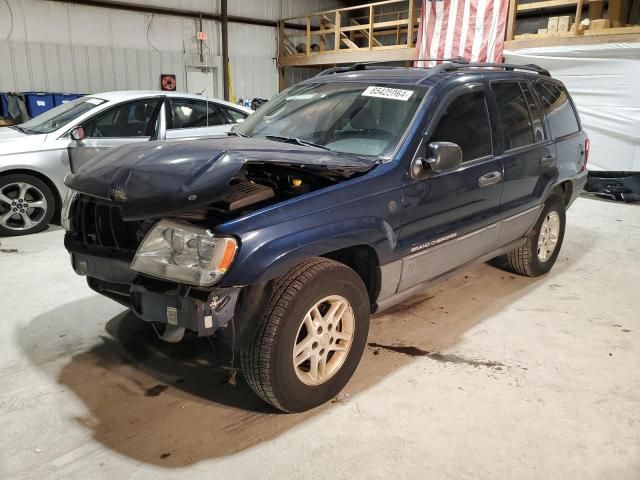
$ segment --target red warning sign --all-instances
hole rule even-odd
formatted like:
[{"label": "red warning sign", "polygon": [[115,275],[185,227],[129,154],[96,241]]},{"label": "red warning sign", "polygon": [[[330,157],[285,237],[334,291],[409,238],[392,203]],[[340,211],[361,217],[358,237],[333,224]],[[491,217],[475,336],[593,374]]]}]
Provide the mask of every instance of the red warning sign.
[{"label": "red warning sign", "polygon": [[175,91],[176,89],[177,82],[176,81],[176,75],[172,74],[161,74],[161,89],[164,91]]}]

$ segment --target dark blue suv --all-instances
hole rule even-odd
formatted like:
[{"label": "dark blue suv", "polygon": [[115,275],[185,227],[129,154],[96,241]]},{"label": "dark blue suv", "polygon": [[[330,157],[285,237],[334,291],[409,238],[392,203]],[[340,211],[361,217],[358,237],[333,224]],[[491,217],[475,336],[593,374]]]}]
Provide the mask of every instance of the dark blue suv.
[{"label": "dark blue suv", "polygon": [[395,68],[365,65],[332,69],[283,92],[253,114],[227,138],[134,144],[106,152],[66,179],[71,190],[64,207],[65,241],[76,273],[87,276],[90,288],[131,308],[137,316],[151,323],[164,340],[179,341],[187,330],[202,336],[216,335],[230,344],[249,384],[261,398],[285,412],[305,411],[330,399],[340,391],[355,371],[366,343],[370,315],[382,311],[463,267],[498,258],[514,272],[533,277],[548,272],[559,254],[565,228],[565,211],[584,186],[589,143],[566,87],[536,66],[447,63],[429,69]]}]

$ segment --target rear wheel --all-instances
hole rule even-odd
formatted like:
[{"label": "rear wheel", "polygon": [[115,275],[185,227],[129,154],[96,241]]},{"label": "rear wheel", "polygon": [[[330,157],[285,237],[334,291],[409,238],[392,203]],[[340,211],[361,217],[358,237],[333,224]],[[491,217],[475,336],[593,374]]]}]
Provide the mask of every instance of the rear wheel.
[{"label": "rear wheel", "polygon": [[363,353],[368,333],[370,307],[367,291],[360,277],[352,270],[344,265],[329,259],[315,258],[304,262],[284,276],[275,283],[271,300],[264,316],[259,323],[254,339],[241,352],[242,369],[249,385],[264,400],[279,409],[288,412],[298,412],[308,410],[333,398],[346,384],[355,370]]},{"label": "rear wheel", "polygon": [[532,277],[545,274],[552,268],[559,254],[565,231],[565,206],[562,197],[554,194],[548,198],[541,214],[534,227],[525,238],[525,244],[521,247],[510,252],[506,256],[506,262],[513,271],[519,274]]},{"label": "rear wheel", "polygon": [[46,229],[54,214],[56,205],[54,195],[50,188],[41,180],[33,176],[25,174],[11,174],[0,178],[0,235],[25,235],[38,232]]}]

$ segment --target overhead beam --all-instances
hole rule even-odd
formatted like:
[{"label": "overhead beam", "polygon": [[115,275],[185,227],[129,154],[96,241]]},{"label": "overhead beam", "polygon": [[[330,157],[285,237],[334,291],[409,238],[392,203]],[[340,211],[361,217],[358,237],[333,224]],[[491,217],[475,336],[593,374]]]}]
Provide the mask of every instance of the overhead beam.
[{"label": "overhead beam", "polygon": [[[128,11],[151,14],[197,19],[202,18],[207,20],[222,21],[221,15],[209,12],[201,11],[179,9],[166,7],[158,7],[119,1],[87,0],[47,0],[53,2],[70,4]],[[251,18],[247,17],[228,15],[227,19],[229,23],[236,23],[277,28],[278,25],[276,21]],[[292,24],[287,24],[287,28],[298,29],[299,26]]]}]

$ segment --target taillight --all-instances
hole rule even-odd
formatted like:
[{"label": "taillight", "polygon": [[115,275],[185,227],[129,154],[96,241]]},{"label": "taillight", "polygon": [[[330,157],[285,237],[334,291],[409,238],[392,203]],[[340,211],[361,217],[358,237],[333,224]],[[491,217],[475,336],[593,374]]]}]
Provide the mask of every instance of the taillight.
[{"label": "taillight", "polygon": [[581,171],[583,171],[587,170],[587,165],[589,156],[590,146],[590,139],[586,137],[584,144],[584,154],[583,152],[584,158],[584,162]]}]

